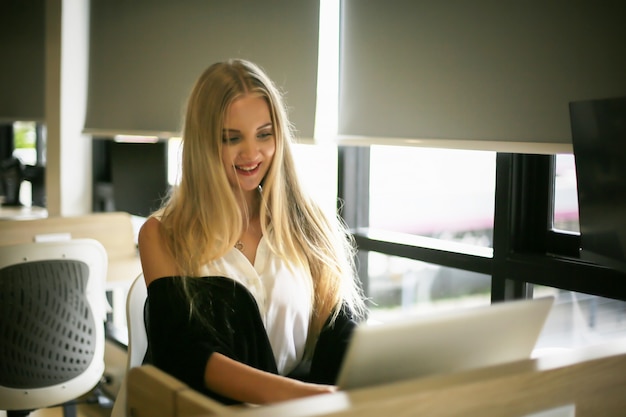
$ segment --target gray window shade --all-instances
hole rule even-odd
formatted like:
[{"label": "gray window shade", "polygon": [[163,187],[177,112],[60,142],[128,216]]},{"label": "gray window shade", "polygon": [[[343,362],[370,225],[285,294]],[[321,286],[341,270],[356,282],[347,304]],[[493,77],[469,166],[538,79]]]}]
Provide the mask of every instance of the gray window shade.
[{"label": "gray window shade", "polygon": [[45,13],[43,0],[31,1],[1,1],[0,6],[0,54],[2,61],[0,68],[0,120],[11,121],[43,121],[44,117],[45,44]]},{"label": "gray window shade", "polygon": [[278,0],[267,2],[252,0],[133,0],[91,0],[91,19],[88,110],[85,131],[94,135],[131,134],[149,134],[165,137],[180,134],[185,102],[195,80],[209,64],[231,58],[244,58],[259,64],[285,93],[290,117],[300,138],[313,139],[316,95],[318,48],[319,2],[314,0]]},{"label": "gray window shade", "polygon": [[626,95],[626,3],[620,0],[557,1],[553,0],[508,1],[494,0],[342,0],[341,16],[339,134],[362,140],[374,138],[373,142],[392,143],[396,138],[447,140],[454,142],[471,141],[515,142],[545,144],[571,144],[568,101]]}]

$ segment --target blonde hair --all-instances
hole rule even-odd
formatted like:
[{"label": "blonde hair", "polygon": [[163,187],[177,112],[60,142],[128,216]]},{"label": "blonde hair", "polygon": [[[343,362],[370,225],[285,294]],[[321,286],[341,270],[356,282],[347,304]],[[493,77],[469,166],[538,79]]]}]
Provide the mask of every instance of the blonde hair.
[{"label": "blonde hair", "polygon": [[365,310],[354,266],[354,243],[343,222],[337,217],[326,216],[317,204],[305,194],[298,181],[291,149],[293,131],[288,119],[281,94],[261,68],[246,60],[231,60],[211,65],[197,80],[188,99],[183,131],[182,174],[180,183],[156,215],[160,217],[167,244],[184,276],[198,276],[201,267],[209,261],[221,257],[234,246],[247,219],[241,213],[221,160],[223,122],[230,105],[237,99],[249,94],[261,96],[267,101],[274,129],[276,149],[271,166],[262,183],[261,201],[259,209],[262,230],[273,253],[291,263],[309,268],[312,277],[313,307],[307,349],[309,353],[327,319],[334,320],[341,306],[346,305],[359,319]]}]

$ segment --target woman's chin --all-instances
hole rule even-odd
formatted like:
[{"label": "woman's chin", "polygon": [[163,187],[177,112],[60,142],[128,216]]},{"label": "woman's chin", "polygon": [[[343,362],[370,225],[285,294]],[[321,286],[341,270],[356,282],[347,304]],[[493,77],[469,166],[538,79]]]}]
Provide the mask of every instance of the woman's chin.
[{"label": "woman's chin", "polygon": [[235,186],[235,190],[240,190],[244,192],[250,192],[257,191],[259,187],[260,183],[259,181],[249,182],[251,181],[246,181],[242,182],[239,182],[239,184]]}]

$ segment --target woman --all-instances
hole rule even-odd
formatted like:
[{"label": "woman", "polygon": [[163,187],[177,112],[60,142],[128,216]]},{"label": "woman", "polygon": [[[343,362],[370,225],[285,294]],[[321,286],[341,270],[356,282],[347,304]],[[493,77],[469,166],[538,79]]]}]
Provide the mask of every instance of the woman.
[{"label": "woman", "polygon": [[179,185],[161,208],[144,223],[139,234],[139,250],[148,292],[147,320],[149,344],[148,360],[192,387],[226,403],[240,402],[262,404],[336,391],[333,384],[352,330],[365,311],[354,270],[352,241],[339,219],[329,218],[303,191],[298,181],[290,148],[292,135],[282,99],[277,89],[259,67],[242,59],[211,65],[198,79],[188,101],[183,132],[182,175]]}]

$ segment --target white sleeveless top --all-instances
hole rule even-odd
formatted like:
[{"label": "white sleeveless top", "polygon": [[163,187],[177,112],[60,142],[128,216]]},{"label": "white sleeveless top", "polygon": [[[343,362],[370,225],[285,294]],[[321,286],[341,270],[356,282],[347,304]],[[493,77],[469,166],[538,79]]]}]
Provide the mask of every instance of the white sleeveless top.
[{"label": "white sleeveless top", "polygon": [[233,248],[222,257],[207,264],[202,271],[202,275],[213,276],[222,276],[233,279],[246,287],[255,298],[272,347],[279,374],[287,375],[299,364],[303,356],[312,308],[311,302],[312,292],[310,271],[292,265],[290,270],[287,263],[272,253],[263,236],[258,244],[254,265],[252,265],[243,253]]}]

